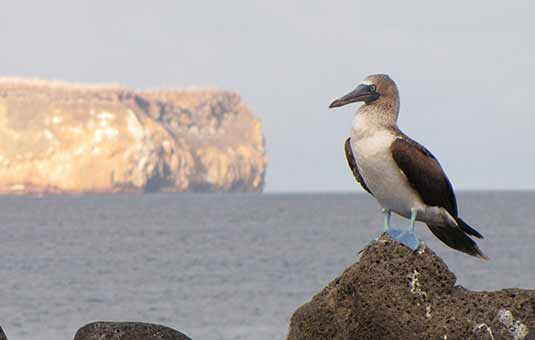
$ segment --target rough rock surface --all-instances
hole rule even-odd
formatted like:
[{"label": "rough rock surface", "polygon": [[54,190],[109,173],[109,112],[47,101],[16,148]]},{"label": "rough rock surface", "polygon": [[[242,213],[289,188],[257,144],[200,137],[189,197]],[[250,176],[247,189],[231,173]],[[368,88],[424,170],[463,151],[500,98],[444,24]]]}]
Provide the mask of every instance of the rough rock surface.
[{"label": "rough rock surface", "polygon": [[259,192],[263,189],[265,169],[264,141],[260,123],[244,105],[237,94],[219,90],[196,89],[136,92],[117,86],[82,86],[56,82],[0,79],[0,193],[66,192],[70,193],[91,192],[219,191]]},{"label": "rough rock surface", "polygon": [[0,340],[7,340],[7,337],[4,332],[1,326],[0,329]]},{"label": "rough rock surface", "polygon": [[88,324],[79,329],[75,335],[74,340],[191,340],[189,337],[171,328],[156,324],[133,322],[105,322],[101,321]]},{"label": "rough rock surface", "polygon": [[364,339],[368,340],[425,339],[473,340],[530,339],[535,331],[535,290],[508,289],[492,292],[474,292],[455,285],[456,277],[448,269],[445,263],[428,248],[421,249],[415,253],[384,235],[365,249],[359,261],[347,269],[309,302],[299,308],[291,318],[288,340],[335,340]]}]

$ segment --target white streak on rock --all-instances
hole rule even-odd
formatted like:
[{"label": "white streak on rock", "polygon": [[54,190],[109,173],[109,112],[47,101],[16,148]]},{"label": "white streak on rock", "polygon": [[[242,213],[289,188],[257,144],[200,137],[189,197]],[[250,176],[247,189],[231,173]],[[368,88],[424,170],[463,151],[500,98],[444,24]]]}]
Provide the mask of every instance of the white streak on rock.
[{"label": "white streak on rock", "polygon": [[527,336],[529,332],[527,326],[521,322],[515,319],[510,311],[503,309],[499,309],[497,316],[498,320],[509,330],[513,340],[522,340]]},{"label": "white streak on rock", "polygon": [[431,304],[427,304],[426,306],[426,310],[425,317],[426,319],[430,319],[431,317]]},{"label": "white streak on rock", "polygon": [[480,330],[482,329],[486,330],[490,337],[490,340],[495,340],[494,336],[493,335],[492,329],[486,324],[485,323],[481,323],[476,326],[476,330]]},{"label": "white streak on rock", "polygon": [[410,291],[412,294],[416,294],[423,297],[427,297],[427,296],[426,292],[422,291],[420,287],[420,282],[419,284],[418,276],[421,274],[416,270],[414,270],[413,273],[409,274],[409,280],[410,278],[409,285]]}]

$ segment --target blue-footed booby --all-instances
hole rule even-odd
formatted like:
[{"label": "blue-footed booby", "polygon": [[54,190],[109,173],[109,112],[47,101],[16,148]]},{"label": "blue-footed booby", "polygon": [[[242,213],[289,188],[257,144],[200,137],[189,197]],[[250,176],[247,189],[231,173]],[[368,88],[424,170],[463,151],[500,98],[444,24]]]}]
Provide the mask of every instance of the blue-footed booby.
[{"label": "blue-footed booby", "polygon": [[[354,176],[364,189],[374,197],[383,208],[384,218],[384,230],[394,238],[412,249],[417,249],[420,244],[414,233],[415,222],[420,221],[427,224],[433,234],[450,247],[473,256],[488,259],[468,235],[483,239],[481,234],[466,223],[459,217],[456,199],[451,183],[437,160],[427,149],[404,134],[397,126],[400,104],[399,93],[396,84],[388,75],[377,74],[369,76],[351,92],[331,103],[330,108],[338,107],[355,102],[364,102],[353,117],[350,137],[345,141],[345,152],[348,164]],[[410,220],[408,231],[397,230],[390,227],[391,211]]]}]

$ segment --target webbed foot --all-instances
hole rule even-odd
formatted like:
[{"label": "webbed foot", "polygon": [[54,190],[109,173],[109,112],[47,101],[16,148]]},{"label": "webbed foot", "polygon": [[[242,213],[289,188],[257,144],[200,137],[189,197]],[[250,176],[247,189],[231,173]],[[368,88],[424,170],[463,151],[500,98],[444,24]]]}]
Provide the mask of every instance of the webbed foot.
[{"label": "webbed foot", "polygon": [[401,233],[398,237],[394,238],[395,239],[402,244],[414,251],[415,251],[420,247],[421,243],[421,241],[417,238],[415,233],[410,231],[406,231]]},{"label": "webbed foot", "polygon": [[402,233],[395,239],[402,244],[415,251],[420,247],[421,242],[416,236],[414,231],[415,223],[417,215],[417,209],[411,209],[411,217],[408,230]]},{"label": "webbed foot", "polygon": [[389,228],[386,232],[390,237],[396,240],[400,239],[399,238],[404,232],[403,230],[394,228]]}]

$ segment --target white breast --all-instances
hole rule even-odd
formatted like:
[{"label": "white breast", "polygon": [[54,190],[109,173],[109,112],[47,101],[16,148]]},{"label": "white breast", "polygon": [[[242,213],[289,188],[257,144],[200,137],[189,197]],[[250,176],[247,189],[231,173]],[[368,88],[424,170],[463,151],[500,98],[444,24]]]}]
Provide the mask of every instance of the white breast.
[{"label": "white breast", "polygon": [[420,209],[425,206],[419,197],[409,185],[405,176],[401,171],[393,159],[390,148],[391,144],[397,137],[392,131],[375,127],[374,129],[362,130],[367,127],[361,125],[357,129],[353,128],[351,141],[353,150],[360,173],[368,187],[379,202],[381,206],[405,217],[410,217],[411,209],[414,208]]}]

